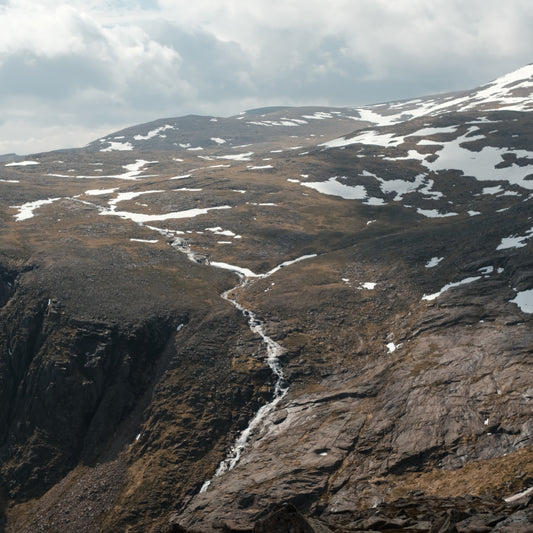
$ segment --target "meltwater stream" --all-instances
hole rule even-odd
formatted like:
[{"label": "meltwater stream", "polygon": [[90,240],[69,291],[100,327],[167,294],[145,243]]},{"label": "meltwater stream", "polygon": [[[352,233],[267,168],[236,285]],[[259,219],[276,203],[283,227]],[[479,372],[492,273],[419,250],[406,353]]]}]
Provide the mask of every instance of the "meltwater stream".
[{"label": "meltwater stream", "polygon": [[213,477],[202,485],[200,493],[206,492],[213,479],[234,468],[240,458],[250,439],[263,424],[286,394],[289,388],[284,385],[284,376],[279,357],[285,349],[265,333],[262,321],[258,320],[254,313],[240,304],[235,298],[234,291],[241,289],[250,283],[252,279],[262,279],[270,276],[285,267],[309,258],[316,257],[316,254],[302,256],[290,261],[284,262],[264,274],[256,274],[249,269],[220,262],[209,262],[206,257],[191,250],[186,239],[179,238],[172,232],[147,225],[148,228],[156,231],[164,236],[172,238],[171,246],[187,256],[189,260],[214,267],[229,270],[238,275],[240,279],[240,283],[220,296],[232,304],[248,318],[248,325],[251,331],[260,337],[266,346],[267,354],[266,362],[276,378],[272,400],[260,408],[244,430],[240,434],[231,448],[225,459],[221,461]]},{"label": "meltwater stream", "polygon": [[288,387],[284,385],[284,376],[279,357],[285,349],[265,333],[262,323],[253,312],[241,305],[234,297],[234,291],[244,287],[250,282],[250,278],[266,278],[286,266],[316,255],[306,255],[291,261],[285,262],[264,274],[258,275],[249,270],[224,263],[211,262],[211,266],[231,270],[238,274],[241,282],[235,287],[223,293],[221,297],[231,303],[248,318],[248,326],[253,333],[260,336],[267,349],[267,355],[266,362],[276,378],[272,400],[260,408],[244,430],[239,435],[225,459],[221,461],[212,479],[206,481],[200,489],[200,493],[206,492],[213,479],[232,469],[238,462],[251,437],[264,423],[268,417],[287,393]]},{"label": "meltwater stream", "polygon": [[[236,465],[251,437],[264,422],[277,405],[287,393],[288,387],[284,386],[284,375],[279,361],[279,357],[283,351],[283,347],[265,334],[262,323],[258,321],[255,314],[249,310],[245,308],[230,295],[234,289],[230,289],[221,295],[224,299],[230,302],[248,318],[248,325],[252,332],[260,336],[266,346],[267,352],[266,362],[275,376],[276,380],[272,400],[260,408],[244,430],[240,434],[234,443],[227,456],[219,465],[213,477],[217,477],[227,471],[231,470]],[[200,489],[200,493],[205,492],[209,486],[212,480],[207,480]],[[241,282],[236,288],[244,287],[248,282],[248,278],[242,275]]]}]

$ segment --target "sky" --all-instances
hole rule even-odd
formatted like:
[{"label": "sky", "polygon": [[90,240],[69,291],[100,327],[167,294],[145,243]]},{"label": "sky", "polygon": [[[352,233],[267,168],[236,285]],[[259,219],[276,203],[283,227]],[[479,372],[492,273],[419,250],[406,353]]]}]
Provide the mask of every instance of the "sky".
[{"label": "sky", "polygon": [[248,109],[273,105],[356,106],[457,90],[473,88],[533,61],[533,2],[529,0],[328,0],[68,0],[0,0],[0,154],[11,153],[25,154],[79,146],[125,127],[162,118],[192,114],[231,116]]}]

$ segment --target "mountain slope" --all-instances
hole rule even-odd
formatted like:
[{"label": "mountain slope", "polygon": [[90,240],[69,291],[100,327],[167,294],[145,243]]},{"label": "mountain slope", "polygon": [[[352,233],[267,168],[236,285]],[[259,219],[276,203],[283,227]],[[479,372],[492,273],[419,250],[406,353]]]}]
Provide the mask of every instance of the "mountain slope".
[{"label": "mountain slope", "polygon": [[[266,108],[228,118],[182,117],[132,127],[75,150],[39,154],[3,164],[0,171],[2,225],[0,232],[0,375],[3,410],[0,420],[0,467],[8,531],[62,531],[251,530],[277,502],[292,503],[310,520],[334,531],[366,530],[374,509],[397,514],[410,502],[422,511],[411,518],[420,530],[435,528],[455,497],[456,522],[479,518],[495,500],[529,488],[533,480],[531,390],[533,264],[532,251],[533,132],[531,128],[533,69],[530,65],[476,90],[361,108]],[[501,502],[496,525],[520,511]]]}]

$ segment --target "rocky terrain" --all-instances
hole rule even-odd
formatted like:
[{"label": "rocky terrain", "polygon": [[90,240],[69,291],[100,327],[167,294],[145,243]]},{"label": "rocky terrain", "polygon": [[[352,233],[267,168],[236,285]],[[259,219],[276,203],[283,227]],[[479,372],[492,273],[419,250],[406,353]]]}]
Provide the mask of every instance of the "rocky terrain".
[{"label": "rocky terrain", "polygon": [[533,294],[533,66],[527,66],[475,90],[357,108],[264,108],[227,118],[193,116],[160,120],[119,131],[79,149],[4,158],[0,164],[0,466],[0,528],[8,532],[209,532],[220,531],[291,532],[421,531],[433,532],[533,532],[533,418],[532,414]]}]

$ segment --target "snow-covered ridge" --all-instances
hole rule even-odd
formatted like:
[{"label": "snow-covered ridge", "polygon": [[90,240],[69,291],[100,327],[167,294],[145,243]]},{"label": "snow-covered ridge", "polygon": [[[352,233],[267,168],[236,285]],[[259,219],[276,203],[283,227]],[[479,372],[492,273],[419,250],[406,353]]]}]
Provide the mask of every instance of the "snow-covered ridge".
[{"label": "snow-covered ridge", "polygon": [[[359,114],[359,119],[370,122],[377,126],[388,126],[425,116],[436,116],[451,112],[459,112],[477,109],[485,111],[500,110],[525,111],[533,110],[533,64],[530,64],[501,77],[472,91],[458,95],[444,95],[427,98],[419,98],[395,103],[366,106],[353,109]],[[344,146],[343,141],[350,141],[343,138],[339,138],[323,145],[329,147],[335,147]],[[427,133],[420,132],[421,136]],[[386,137],[382,140],[386,143]]]},{"label": "snow-covered ridge", "polygon": [[[243,140],[243,127],[259,126],[253,129],[255,135],[261,135],[260,130],[276,129],[285,136],[290,129],[296,133],[304,129],[312,136],[319,137],[321,126],[334,123],[365,122],[376,127],[396,125],[415,118],[440,116],[450,112],[503,110],[524,111],[533,110],[533,65],[527,65],[473,90],[431,96],[395,102],[344,108],[302,107],[265,108],[264,113],[257,110],[243,112],[239,116],[225,118],[229,130],[225,130],[218,119],[211,117],[197,117],[197,123],[186,122],[182,124],[179,119],[169,119],[149,125],[139,126],[137,132],[129,130],[105,137],[91,143],[94,148],[105,152],[129,150],[147,146],[147,142],[156,139],[165,139],[169,146],[191,151],[237,147],[236,139]],[[346,139],[342,137],[330,142],[330,147],[341,147]],[[375,144],[387,143],[387,138],[373,140]],[[236,128],[236,137],[229,132]],[[198,144],[208,138],[207,144]],[[310,134],[311,127],[318,130]]]},{"label": "snow-covered ridge", "polygon": [[[499,135],[501,128],[509,128],[509,121],[495,121],[483,116],[468,122],[433,128],[429,119],[427,126],[423,127],[406,124],[402,126],[401,132],[381,128],[391,122],[390,114],[375,127],[363,130],[319,144],[323,150],[340,149],[354,145],[354,156],[374,167],[382,161],[409,161],[409,165],[418,164],[421,172],[408,180],[386,179],[366,171],[358,172],[361,177],[373,176],[379,183],[383,196],[396,192],[393,201],[402,201],[404,195],[414,192],[422,194],[425,200],[436,200],[444,198],[444,194],[435,188],[439,186],[438,175],[453,169],[460,172],[466,177],[472,177],[481,182],[489,181],[506,182],[511,186],[517,186],[523,189],[523,193],[500,186],[483,188],[481,195],[524,195],[533,189],[533,151],[515,148],[525,143],[520,128],[512,137]],[[321,182],[303,181],[302,185],[313,188],[321,193],[338,196],[347,199],[365,200],[365,204],[370,202],[366,178],[359,183],[357,177],[339,178],[335,176]],[[519,74],[515,73],[494,82],[487,87],[471,94],[481,94],[490,89],[490,94],[505,87],[533,87],[533,81],[516,82]],[[448,209],[444,212],[418,208],[417,213],[428,217],[453,216],[455,210]],[[397,119],[405,122],[411,115],[398,114]],[[533,75],[533,65],[525,68],[527,74]],[[377,150],[366,147],[382,147]],[[532,102],[529,96],[524,101]],[[480,97],[477,101],[488,100]],[[450,104],[445,97],[445,105]],[[520,75],[525,74],[521,68]]]}]

